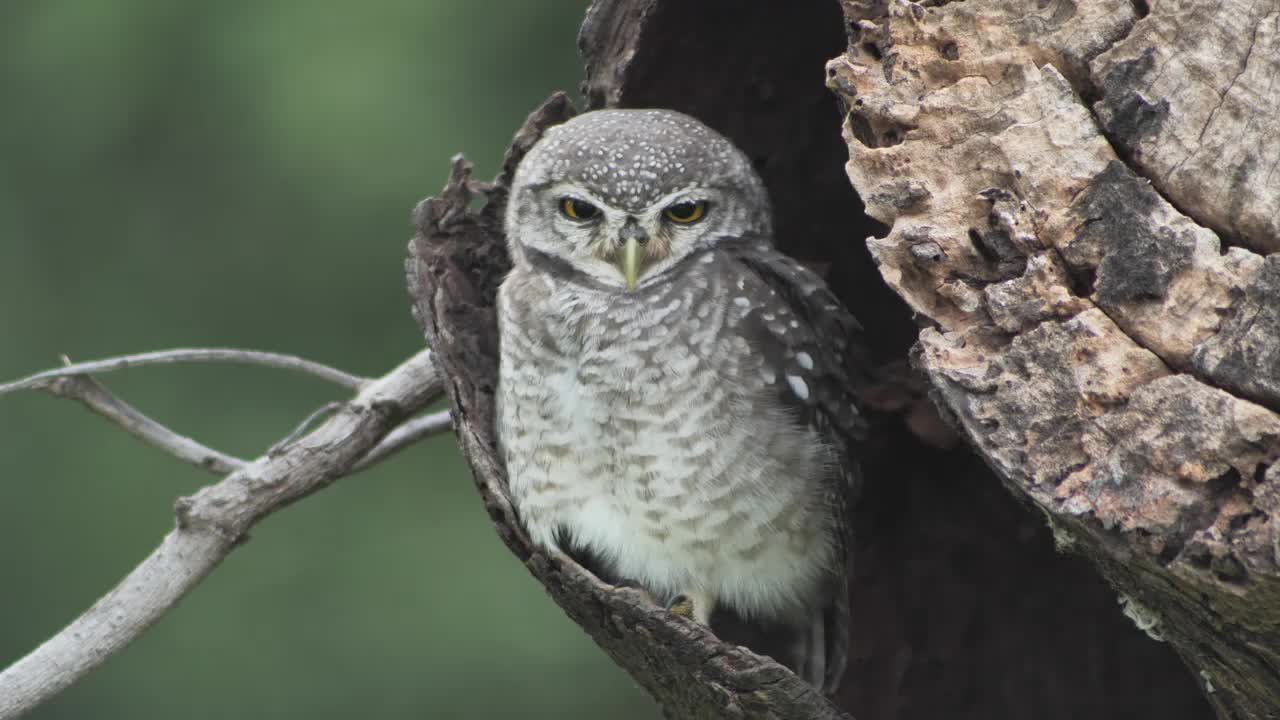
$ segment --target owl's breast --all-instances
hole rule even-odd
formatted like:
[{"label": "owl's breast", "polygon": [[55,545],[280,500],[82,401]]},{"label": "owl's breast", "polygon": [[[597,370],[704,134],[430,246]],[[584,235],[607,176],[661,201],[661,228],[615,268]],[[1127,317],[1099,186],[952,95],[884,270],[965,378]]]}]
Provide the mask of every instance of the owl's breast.
[{"label": "owl's breast", "polygon": [[620,574],[659,591],[710,585],[718,597],[739,597],[745,605],[783,606],[786,594],[807,585],[796,578],[813,576],[828,556],[831,535],[821,485],[831,463],[828,448],[779,404],[763,361],[733,327],[743,312],[739,303],[713,301],[714,283],[674,285],[637,297],[600,304],[578,294],[557,299],[555,312],[510,314],[503,321],[499,428],[513,496],[534,539],[551,544],[557,532],[566,529],[576,542],[605,559]]}]

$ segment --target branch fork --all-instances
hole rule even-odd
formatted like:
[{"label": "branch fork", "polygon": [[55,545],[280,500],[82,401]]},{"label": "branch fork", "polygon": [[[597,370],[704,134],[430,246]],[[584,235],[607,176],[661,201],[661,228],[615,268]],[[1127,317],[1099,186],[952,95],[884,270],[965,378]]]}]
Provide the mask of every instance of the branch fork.
[{"label": "branch fork", "polygon": [[[380,379],[363,378],[299,358],[269,353],[220,349],[173,350],[70,365],[0,386],[0,394],[38,388],[58,396],[75,399],[147,443],[202,469],[225,475],[223,479],[175,502],[176,524],[156,550],[88,610],[39,647],[0,673],[0,720],[15,719],[62,691],[125,647],[173,607],[247,537],[249,529],[269,515],[341,478],[372,466],[414,442],[451,427],[448,412],[427,414],[405,422],[438,398],[442,387],[429,350],[421,351]],[[330,404],[313,414],[289,437],[258,458],[248,462],[216,451],[166,428],[114,396],[88,374],[167,362],[245,362],[306,373],[358,391],[350,402]],[[327,418],[308,431],[325,414]]]}]

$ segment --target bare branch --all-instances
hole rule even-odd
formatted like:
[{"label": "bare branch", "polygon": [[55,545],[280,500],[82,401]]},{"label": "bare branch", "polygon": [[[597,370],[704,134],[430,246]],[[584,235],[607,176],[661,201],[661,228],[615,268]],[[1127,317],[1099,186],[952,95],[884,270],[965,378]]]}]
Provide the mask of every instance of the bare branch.
[{"label": "bare branch", "polygon": [[449,410],[443,410],[416,418],[401,425],[387,435],[383,441],[352,467],[352,474],[362,471],[386,459],[422,439],[450,430],[452,426],[452,418]]},{"label": "bare branch", "polygon": [[[177,524],[159,547],[118,585],[62,631],[0,673],[0,720],[15,719],[63,690],[123,648],[158,619],[217,566],[244,539],[249,529],[266,516],[350,473],[357,460],[369,453],[398,422],[425,407],[440,391],[441,385],[429,351],[422,351],[382,378],[366,383],[355,398],[315,430],[275,455],[263,455],[223,479],[176,503]],[[61,371],[16,383],[24,388],[40,385],[68,373]],[[72,375],[93,371],[94,362],[70,367]]]},{"label": "bare branch", "polygon": [[0,384],[0,395],[21,390],[39,389],[56,379],[75,375],[98,374],[132,367],[184,363],[230,363],[255,365],[302,372],[352,390],[361,390],[370,380],[314,361],[291,355],[262,351],[226,348],[181,348],[130,355],[74,364],[61,368],[44,371],[10,383]]},{"label": "bare branch", "polygon": [[152,419],[118,398],[93,378],[82,374],[56,378],[44,385],[44,389],[57,396],[77,400],[94,412],[150,445],[196,467],[223,475],[233,472],[244,465],[245,461],[211,448],[172,430]]},{"label": "bare branch", "polygon": [[[194,466],[223,476],[243,467],[246,461],[219,451],[178,433],[149,417],[116,396],[95,379],[81,372],[93,363],[74,364],[65,356],[61,356],[67,370],[77,370],[76,374],[62,376],[52,371],[0,386],[0,393],[21,389],[40,389],[56,396],[77,400],[94,412],[150,445]],[[395,429],[352,467],[351,473],[362,471],[384,460],[417,441],[450,429],[451,421],[448,410],[413,418]],[[292,432],[269,449],[267,455],[277,454],[300,437],[321,418],[342,408],[343,402],[330,402],[308,415]],[[158,353],[127,356],[123,359],[152,356]],[[435,400],[439,394],[438,388],[429,401]]]}]

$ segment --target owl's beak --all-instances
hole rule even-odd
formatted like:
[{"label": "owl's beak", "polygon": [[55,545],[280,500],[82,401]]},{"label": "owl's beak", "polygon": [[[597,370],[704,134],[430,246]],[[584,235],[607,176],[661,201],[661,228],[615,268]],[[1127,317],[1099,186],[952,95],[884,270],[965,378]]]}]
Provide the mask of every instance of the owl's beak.
[{"label": "owl's beak", "polygon": [[629,217],[621,229],[619,239],[623,244],[621,262],[621,269],[625,279],[628,292],[634,291],[637,287],[640,264],[640,247],[648,241],[648,235],[634,217]]},{"label": "owl's beak", "polygon": [[628,292],[636,290],[638,280],[639,252],[640,245],[638,240],[633,236],[626,239],[623,251],[623,259],[622,268]]}]

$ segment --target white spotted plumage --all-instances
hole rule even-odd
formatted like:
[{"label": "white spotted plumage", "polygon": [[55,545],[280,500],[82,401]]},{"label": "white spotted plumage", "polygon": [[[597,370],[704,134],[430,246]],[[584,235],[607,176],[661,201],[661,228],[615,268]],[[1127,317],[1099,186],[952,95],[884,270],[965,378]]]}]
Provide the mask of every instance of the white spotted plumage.
[{"label": "white spotted plumage", "polygon": [[[552,544],[557,531],[565,527],[580,547],[606,559],[611,571],[664,597],[698,593],[738,609],[753,620],[804,611],[832,561],[836,529],[821,482],[835,462],[831,449],[815,429],[793,422],[790,410],[777,400],[776,377],[766,373],[764,358],[752,352],[746,339],[724,329],[742,320],[748,309],[736,304],[717,308],[713,298],[723,287],[724,269],[713,265],[707,289],[688,298],[714,309],[705,320],[674,320],[685,311],[679,299],[655,306],[637,298],[606,300],[599,291],[516,272],[502,288],[499,309],[505,345],[502,356],[501,435],[513,494],[528,530],[537,542]],[[680,339],[671,343],[655,330],[678,323]],[[520,331],[532,325],[540,326],[537,334]]]},{"label": "white spotted plumage", "polygon": [[[840,679],[847,644],[845,483],[856,472],[847,447],[848,431],[859,427],[842,367],[845,337],[829,348],[807,310],[834,301],[819,279],[772,250],[769,208],[763,185],[740,150],[696,120],[668,111],[598,111],[551,129],[520,164],[505,218],[514,268],[499,290],[500,365],[498,432],[514,502],[533,541],[583,556],[607,579],[640,585],[664,603],[679,594],[692,599],[696,618],[706,622],[717,609],[748,623],[789,628],[790,646],[762,648],[829,692]],[[628,232],[645,238],[643,271],[634,290],[628,290],[614,246]],[[562,216],[565,196],[601,203],[587,220]],[[700,204],[706,216],[685,225],[663,213],[677,203]]]}]

